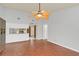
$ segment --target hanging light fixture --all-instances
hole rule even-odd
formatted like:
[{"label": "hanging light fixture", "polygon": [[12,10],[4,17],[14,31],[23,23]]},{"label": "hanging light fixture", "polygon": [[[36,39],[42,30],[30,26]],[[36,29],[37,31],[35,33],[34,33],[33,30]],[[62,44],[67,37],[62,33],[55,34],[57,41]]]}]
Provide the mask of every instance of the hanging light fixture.
[{"label": "hanging light fixture", "polygon": [[43,19],[48,20],[48,12],[43,10],[41,10],[41,7],[39,2],[38,7],[38,11],[32,13],[32,15],[37,19],[35,20]]}]

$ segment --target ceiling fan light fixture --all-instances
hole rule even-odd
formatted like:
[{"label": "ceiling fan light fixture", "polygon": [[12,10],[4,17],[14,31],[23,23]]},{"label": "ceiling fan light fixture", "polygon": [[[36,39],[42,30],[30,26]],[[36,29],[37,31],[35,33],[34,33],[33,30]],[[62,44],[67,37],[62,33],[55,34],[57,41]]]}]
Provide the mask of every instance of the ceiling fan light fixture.
[{"label": "ceiling fan light fixture", "polygon": [[40,2],[39,4],[39,8],[38,12],[33,12],[32,14],[36,19],[36,20],[40,19],[44,19],[48,20],[48,12],[44,10],[39,10],[41,9],[40,6]]},{"label": "ceiling fan light fixture", "polygon": [[42,15],[40,14],[37,15],[38,17],[42,17]]}]

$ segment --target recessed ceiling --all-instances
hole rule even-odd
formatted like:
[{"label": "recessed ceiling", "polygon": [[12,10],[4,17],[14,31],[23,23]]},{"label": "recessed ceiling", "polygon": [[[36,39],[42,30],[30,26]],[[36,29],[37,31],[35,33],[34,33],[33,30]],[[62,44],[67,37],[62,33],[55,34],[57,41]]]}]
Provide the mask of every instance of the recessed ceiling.
[{"label": "recessed ceiling", "polygon": [[[8,8],[13,8],[14,9],[23,11],[27,12],[31,13],[30,12],[38,10],[38,3],[4,3],[0,4],[0,5],[4,6]],[[51,13],[52,11],[61,9],[62,7],[62,9],[65,8],[79,5],[79,4],[75,3],[41,3],[41,9],[46,10]]]}]

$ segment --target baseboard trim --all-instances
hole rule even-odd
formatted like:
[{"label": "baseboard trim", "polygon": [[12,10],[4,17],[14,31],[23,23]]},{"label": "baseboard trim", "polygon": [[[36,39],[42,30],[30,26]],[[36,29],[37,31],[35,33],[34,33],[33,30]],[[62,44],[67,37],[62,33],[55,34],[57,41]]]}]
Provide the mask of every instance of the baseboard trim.
[{"label": "baseboard trim", "polygon": [[[8,42],[6,42],[6,44],[13,43],[22,42],[26,41],[31,40],[31,39],[26,39],[28,40],[23,40],[19,41],[21,40],[18,41]],[[32,39],[33,40],[48,40],[46,39]]]},{"label": "baseboard trim", "polygon": [[58,45],[66,48],[76,52],[79,52],[79,50],[77,50],[73,48],[66,46],[63,45],[56,42],[51,42],[53,41],[48,40],[49,42],[54,43]]}]

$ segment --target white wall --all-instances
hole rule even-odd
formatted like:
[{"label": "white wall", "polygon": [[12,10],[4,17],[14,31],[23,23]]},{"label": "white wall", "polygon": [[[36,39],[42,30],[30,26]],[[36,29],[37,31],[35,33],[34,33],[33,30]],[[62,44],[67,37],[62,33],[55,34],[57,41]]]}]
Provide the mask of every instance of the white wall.
[{"label": "white wall", "polygon": [[49,25],[48,31],[49,35],[48,33],[49,37],[49,41],[53,42],[62,46],[73,49],[74,50],[79,52],[79,6],[74,6],[76,7],[73,7],[61,10],[55,11],[51,17],[49,18],[49,22],[48,26]]},{"label": "white wall", "polygon": [[[3,6],[0,6],[0,17],[4,19],[5,21],[6,19],[6,43],[8,43],[20,41],[28,40],[29,36],[28,37],[28,33],[24,34],[12,34],[14,35],[10,34],[9,33],[9,28],[27,28],[29,23],[30,18],[28,16],[30,15],[28,13],[17,10],[7,8]],[[16,18],[20,17],[20,19],[19,20]]]}]

